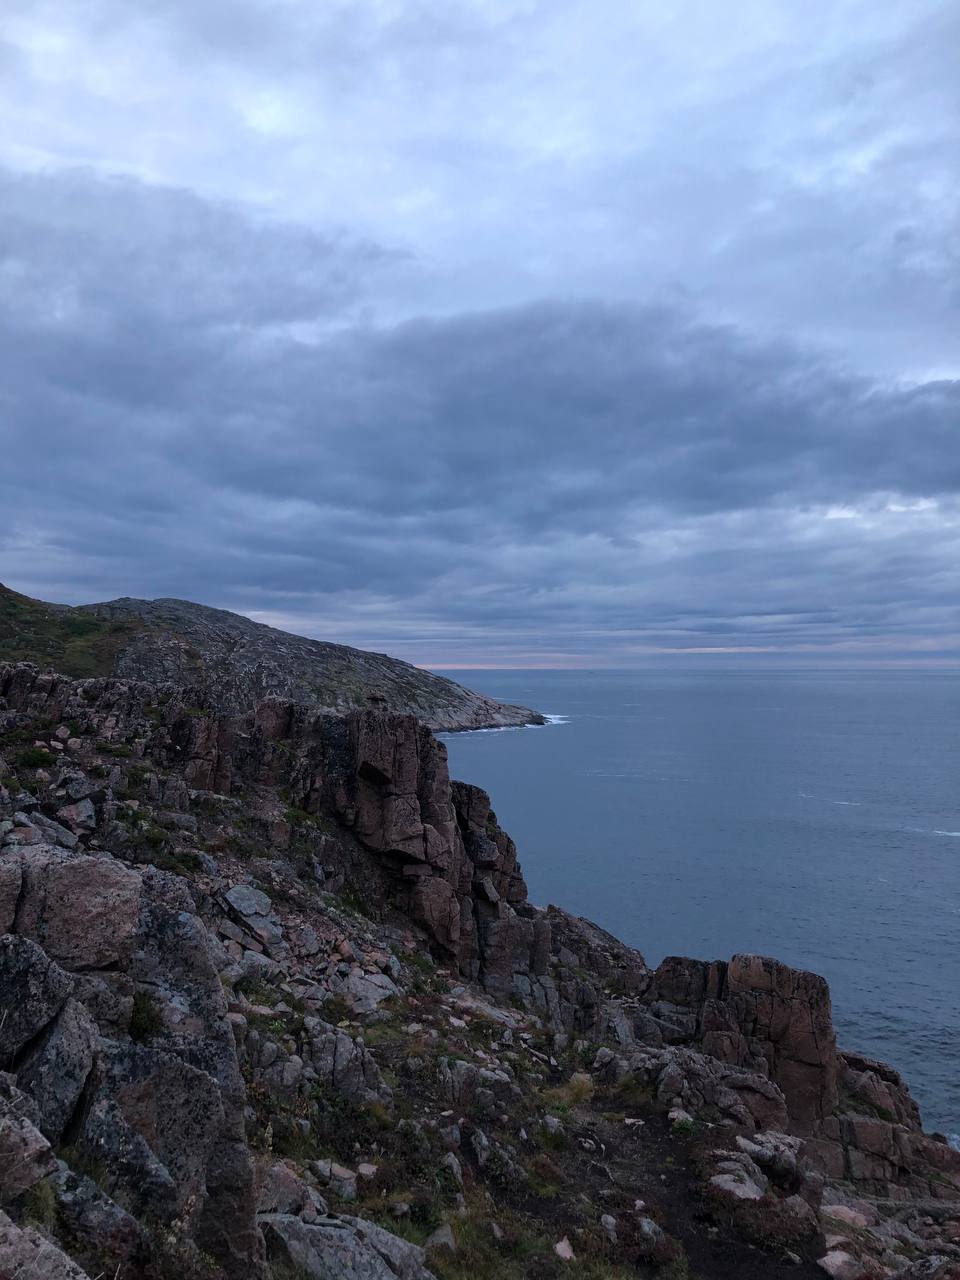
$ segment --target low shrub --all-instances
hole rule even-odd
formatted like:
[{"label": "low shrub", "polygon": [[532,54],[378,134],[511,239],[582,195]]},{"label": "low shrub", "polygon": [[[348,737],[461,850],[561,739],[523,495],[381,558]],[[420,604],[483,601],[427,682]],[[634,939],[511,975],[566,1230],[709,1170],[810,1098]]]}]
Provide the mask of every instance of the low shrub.
[{"label": "low shrub", "polygon": [[54,764],[54,755],[43,747],[27,747],[16,754],[14,758],[15,764],[23,768],[44,768]]},{"label": "low shrub", "polygon": [[149,992],[137,991],[134,996],[129,1029],[130,1038],[139,1043],[145,1041],[159,1034],[165,1028],[162,1013],[155,999]]},{"label": "low shrub", "polygon": [[23,1209],[25,1220],[36,1226],[50,1231],[55,1227],[57,1209],[55,1193],[52,1185],[48,1179],[41,1179],[29,1188],[23,1197]]}]

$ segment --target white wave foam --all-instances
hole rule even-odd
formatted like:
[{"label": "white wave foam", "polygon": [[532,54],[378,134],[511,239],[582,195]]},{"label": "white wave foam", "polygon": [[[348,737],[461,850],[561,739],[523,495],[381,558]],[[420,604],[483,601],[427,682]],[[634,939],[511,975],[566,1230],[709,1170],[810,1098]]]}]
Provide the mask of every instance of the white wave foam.
[{"label": "white wave foam", "polygon": [[468,735],[496,733],[511,733],[522,729],[547,727],[556,724],[565,724],[569,722],[570,717],[563,715],[554,715],[544,714],[545,725],[524,724],[500,726],[494,726],[436,733],[438,740],[447,741]]},{"label": "white wave foam", "polygon": [[822,797],[801,791],[799,793],[800,797],[841,806],[858,807],[862,807],[862,802],[832,799],[827,797]]},{"label": "white wave foam", "polygon": [[960,1133],[948,1134],[948,1145],[960,1153]]},{"label": "white wave foam", "polygon": [[525,726],[497,726],[435,733],[435,737],[440,741],[450,741],[480,734],[515,732]]},{"label": "white wave foam", "polygon": [[960,831],[951,831],[935,829],[933,833],[945,836],[960,838]]}]

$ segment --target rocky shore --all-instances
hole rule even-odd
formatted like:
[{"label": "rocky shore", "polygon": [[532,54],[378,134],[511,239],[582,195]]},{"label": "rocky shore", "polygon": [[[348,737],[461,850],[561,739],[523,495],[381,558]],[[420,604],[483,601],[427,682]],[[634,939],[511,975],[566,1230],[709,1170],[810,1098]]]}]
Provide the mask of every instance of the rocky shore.
[{"label": "rocky shore", "polygon": [[462,1277],[703,1277],[946,1280],[960,1275],[960,1154],[922,1128],[918,1108],[896,1070],[837,1047],[825,981],[761,956],[704,961],[673,957],[651,970],[638,952],[562,908],[531,906],[515,849],[481,789],[448,779],[446,751],[421,718],[392,712],[378,699],[334,715],[296,697],[223,697],[225,685],[110,677],[76,680],[25,663],[0,663],[0,1277],[28,1278],[422,1280]]}]

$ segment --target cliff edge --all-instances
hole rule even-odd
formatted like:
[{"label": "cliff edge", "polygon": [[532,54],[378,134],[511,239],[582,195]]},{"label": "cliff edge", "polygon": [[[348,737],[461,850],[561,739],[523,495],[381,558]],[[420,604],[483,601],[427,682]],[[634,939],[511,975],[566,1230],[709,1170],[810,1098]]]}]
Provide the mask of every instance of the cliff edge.
[{"label": "cliff edge", "polygon": [[22,664],[0,664],[0,1275],[76,1280],[104,1275],[147,1280],[394,1280],[649,1279],[947,1280],[960,1274],[960,1154],[922,1129],[918,1108],[896,1070],[837,1047],[826,982],[768,958],[742,954],[724,962],[671,957],[656,968],[600,928],[559,908],[530,905],[515,847],[479,788],[449,780],[445,748],[419,720],[372,707],[338,716],[286,699],[226,712],[209,689],[113,678],[71,679]]}]

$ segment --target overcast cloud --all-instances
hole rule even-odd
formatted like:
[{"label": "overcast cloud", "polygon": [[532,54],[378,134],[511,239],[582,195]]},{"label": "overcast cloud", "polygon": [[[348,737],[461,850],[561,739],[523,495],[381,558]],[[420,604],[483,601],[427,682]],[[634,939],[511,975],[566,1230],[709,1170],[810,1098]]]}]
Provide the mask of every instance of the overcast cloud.
[{"label": "overcast cloud", "polygon": [[1,339],[0,580],[42,598],[79,602],[125,595],[193,597],[307,633],[389,651],[425,664],[634,665],[666,651],[747,651],[793,660],[960,659],[960,164],[960,8],[949,1],[747,0],[733,7],[706,0],[369,0],[159,0],[147,7],[110,0],[6,0],[0,33],[0,321]]}]

